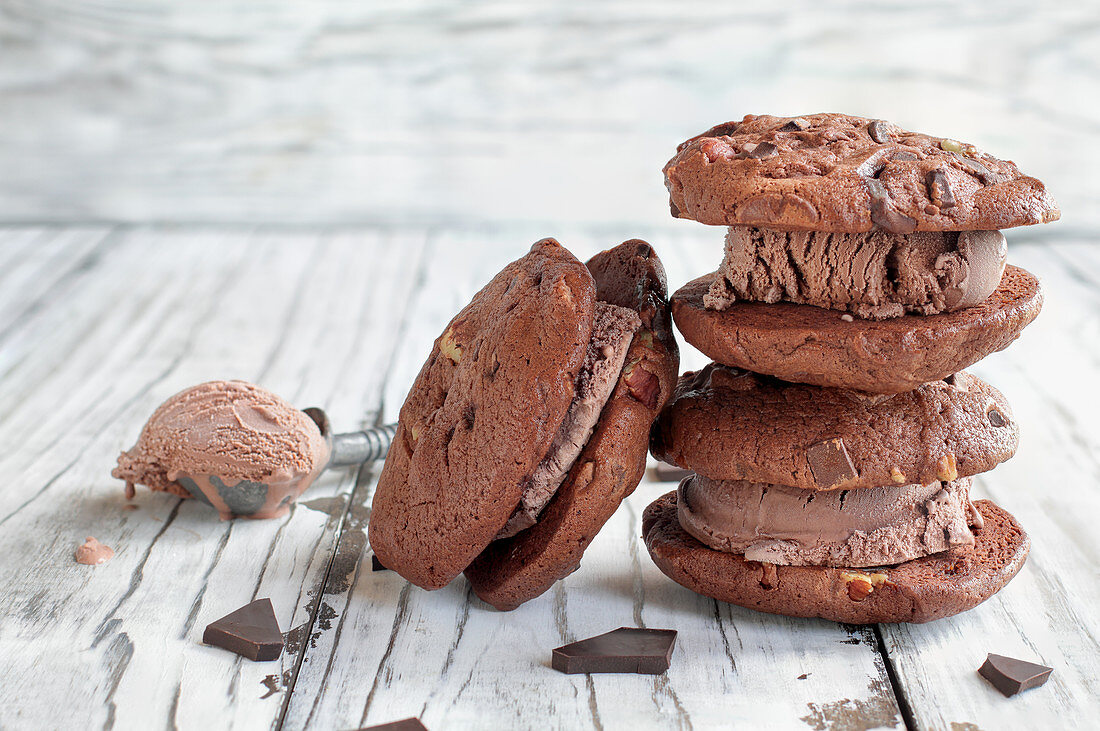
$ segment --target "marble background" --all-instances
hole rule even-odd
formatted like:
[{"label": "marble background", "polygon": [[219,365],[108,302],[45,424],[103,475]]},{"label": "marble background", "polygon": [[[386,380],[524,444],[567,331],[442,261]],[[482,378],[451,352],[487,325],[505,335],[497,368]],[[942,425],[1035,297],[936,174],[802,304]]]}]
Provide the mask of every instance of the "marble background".
[{"label": "marble background", "polygon": [[525,2],[252,0],[0,0],[0,222],[88,222],[453,225],[520,222],[548,228],[569,223],[615,227],[688,226],[669,218],[660,169],[679,141],[715,123],[750,113],[794,114],[833,109],[894,120],[910,128],[971,141],[1045,180],[1064,209],[1059,226],[1017,232],[1016,239],[1080,237],[1099,222],[1100,112],[1100,6],[1095,1],[895,2],[792,0],[785,2]]}]

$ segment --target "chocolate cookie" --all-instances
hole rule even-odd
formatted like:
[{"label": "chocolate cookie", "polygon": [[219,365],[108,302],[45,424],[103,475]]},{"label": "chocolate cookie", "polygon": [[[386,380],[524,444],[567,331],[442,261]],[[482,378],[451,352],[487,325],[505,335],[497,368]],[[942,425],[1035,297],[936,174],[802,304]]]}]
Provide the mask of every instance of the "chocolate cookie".
[{"label": "chocolate cookie", "polygon": [[985,525],[976,531],[974,544],[879,569],[849,569],[821,566],[779,566],[745,560],[741,555],[711,550],[684,531],[677,518],[676,493],[669,493],[648,506],[643,515],[643,535],[652,559],[663,573],[690,590],[719,600],[761,611],[790,616],[816,617],[853,624],[889,622],[923,623],[971,609],[1001,589],[1020,570],[1029,552],[1029,538],[1011,515],[988,500],[976,501]]},{"label": "chocolate cookie", "polygon": [[375,492],[369,529],[370,544],[383,564],[423,588],[441,588],[454,578],[492,541],[514,512],[535,469],[546,456],[574,400],[578,376],[588,353],[596,311],[596,286],[586,267],[551,238],[535,243],[529,254],[506,267],[453,319],[435,343],[400,412],[397,430]]},{"label": "chocolate cookie", "polygon": [[1008,265],[998,288],[981,304],[948,313],[924,316],[910,315],[878,321],[856,319],[832,310],[792,303],[733,302],[725,311],[708,310],[703,302],[715,278],[713,273],[691,281],[672,296],[673,317],[685,339],[717,362],[775,376],[788,381],[862,390],[873,393],[897,393],[915,388],[920,384],[945,378],[1008,346],[1040,312],[1043,297],[1038,280],[1026,270]]},{"label": "chocolate cookie", "polygon": [[632,493],[644,474],[649,428],[671,394],[678,374],[678,350],[671,330],[664,270],[652,247],[641,241],[629,241],[587,262],[595,278],[599,300],[638,311],[643,325],[633,338],[621,376],[593,434],[565,480],[534,526],[510,538],[494,541],[465,572],[478,596],[500,610],[510,610],[541,594],[576,569],[586,548],[626,496]]},{"label": "chocolate cookie", "polygon": [[987,471],[1015,454],[1019,431],[1006,400],[997,390],[965,372],[897,395],[873,395],[842,389],[830,389],[794,384],[711,363],[701,371],[683,374],[671,400],[653,427],[650,446],[655,457],[716,480],[742,480],[814,490],[851,489],[953,480]]},{"label": "chocolate cookie", "polygon": [[827,113],[793,118],[748,115],[741,121],[719,125],[681,144],[664,169],[673,215],[715,225],[751,225],[783,230],[807,230],[856,233],[878,228],[895,233],[919,231],[991,230],[1058,220],[1058,208],[1040,180],[1022,175],[1013,162],[999,160],[966,143],[907,131],[886,121]]}]

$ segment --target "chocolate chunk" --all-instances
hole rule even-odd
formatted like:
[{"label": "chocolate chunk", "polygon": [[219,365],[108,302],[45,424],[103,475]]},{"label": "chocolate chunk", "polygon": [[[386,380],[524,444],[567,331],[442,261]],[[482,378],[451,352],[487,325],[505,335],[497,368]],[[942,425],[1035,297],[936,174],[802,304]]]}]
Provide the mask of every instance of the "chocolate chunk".
[{"label": "chocolate chunk", "polygon": [[357,731],[427,731],[426,727],[415,716],[401,720],[362,728]]},{"label": "chocolate chunk", "polygon": [[829,489],[837,487],[856,478],[858,474],[849,457],[842,439],[836,438],[817,443],[807,449],[806,456],[815,482],[820,489]]},{"label": "chocolate chunk", "polygon": [[894,234],[905,234],[914,232],[917,224],[916,220],[896,210],[887,198],[876,198],[871,201],[871,221],[880,228]]},{"label": "chocolate chunk", "polygon": [[978,673],[989,682],[1006,697],[1014,695],[1022,691],[1045,684],[1052,672],[1052,668],[1029,662],[994,654],[988,654],[985,663],[979,668]]},{"label": "chocolate chunk", "polygon": [[734,134],[740,125],[740,122],[735,122],[731,121],[711,128],[704,136],[708,137],[727,136]]},{"label": "chocolate chunk", "polygon": [[870,206],[871,220],[879,227],[891,233],[899,234],[910,233],[916,229],[916,220],[895,209],[884,184],[876,178],[864,178],[871,197]]},{"label": "chocolate chunk", "polygon": [[667,482],[678,482],[694,473],[693,472],[665,462],[659,461],[654,469],[654,473],[658,481]]},{"label": "chocolate chunk", "polygon": [[988,413],[988,419],[991,425],[995,427],[1002,427],[1006,425],[1007,421],[1003,415],[997,409],[991,409]]},{"label": "chocolate chunk", "polygon": [[762,159],[776,154],[778,150],[777,146],[774,143],[765,141],[758,144],[750,151],[748,153],[748,157],[754,159]]},{"label": "chocolate chunk", "polygon": [[947,177],[942,169],[934,169],[929,172],[926,177],[926,183],[929,193],[929,197],[933,204],[942,210],[954,207],[955,201],[949,185]]},{"label": "chocolate chunk", "polygon": [[390,571],[387,567],[382,564],[375,554],[371,554],[372,572],[385,571]]},{"label": "chocolate chunk", "polygon": [[552,656],[552,667],[560,672],[568,674],[583,673],[617,673],[660,674],[668,669],[677,633],[673,630],[634,628],[623,627],[613,631],[554,649]]},{"label": "chocolate chunk", "polygon": [[961,162],[968,170],[984,184],[989,184],[996,181],[996,176],[990,169],[980,162],[970,157],[957,153],[953,153],[955,158]]},{"label": "chocolate chunk", "polygon": [[254,661],[265,661],[278,659],[283,649],[283,637],[276,619],[270,599],[265,598],[253,602],[217,620],[206,627],[203,637],[203,643],[225,649]]},{"label": "chocolate chunk", "polygon": [[880,120],[875,120],[870,123],[867,128],[869,134],[873,141],[880,144],[886,144],[892,141],[892,137],[885,123]]},{"label": "chocolate chunk", "polygon": [[799,117],[790,120],[778,129],[778,131],[803,131],[807,129],[811,126],[809,121],[803,118]]}]

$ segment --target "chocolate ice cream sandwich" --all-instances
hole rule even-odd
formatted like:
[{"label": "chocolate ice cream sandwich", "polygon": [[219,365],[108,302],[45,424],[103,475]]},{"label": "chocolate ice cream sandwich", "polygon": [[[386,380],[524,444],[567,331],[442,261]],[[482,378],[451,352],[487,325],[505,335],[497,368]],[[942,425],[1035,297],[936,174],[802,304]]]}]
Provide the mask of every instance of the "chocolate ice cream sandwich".
[{"label": "chocolate ice cream sandwich", "polygon": [[585,549],[622,500],[638,485],[644,471],[650,424],[674,390],[679,356],[672,336],[664,271],[653,249],[643,241],[629,241],[590,260],[586,266],[551,238],[535,243],[529,254],[505,268],[451,321],[435,345],[401,409],[397,432],[374,496],[369,532],[371,546],[383,564],[424,589],[442,588],[464,570],[478,596],[500,609],[511,609],[540,594],[576,568]]},{"label": "chocolate ice cream sandwich", "polygon": [[664,171],[674,216],[728,227],[724,257],[718,271],[691,282],[673,295],[674,319],[687,340],[716,361],[797,382],[896,394],[951,375],[1011,343],[1040,312],[1042,297],[1038,281],[1026,271],[1006,265],[1006,243],[999,229],[1055,221],[1061,214],[1042,182],[967,143],[911,132],[887,122],[839,114],[816,114],[793,118],[751,116],[716,127],[681,144]]},{"label": "chocolate ice cream sandwich", "polygon": [[1001,588],[1021,568],[1028,550],[1026,535],[1010,515],[990,503],[973,503],[969,498],[970,478],[1013,456],[1019,435],[1010,408],[998,391],[967,373],[893,397],[792,384],[712,363],[698,373],[686,373],[652,431],[654,455],[696,472],[646,511],[644,536],[652,557],[663,571],[691,590],[730,602],[798,616],[818,616],[845,622],[921,622],[969,609]]}]

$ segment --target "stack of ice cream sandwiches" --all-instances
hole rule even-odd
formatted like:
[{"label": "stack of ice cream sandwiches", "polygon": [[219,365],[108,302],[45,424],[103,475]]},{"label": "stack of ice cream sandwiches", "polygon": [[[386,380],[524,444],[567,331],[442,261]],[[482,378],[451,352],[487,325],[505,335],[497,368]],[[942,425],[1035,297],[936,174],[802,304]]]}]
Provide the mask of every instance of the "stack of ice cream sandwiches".
[{"label": "stack of ice cream sandwiches", "polygon": [[1013,456],[1019,431],[1008,403],[996,389],[962,370],[1012,342],[1039,313],[1043,297],[1036,277],[1006,263],[1004,228],[1056,221],[1059,211],[1041,182],[966,143],[907,131],[887,122],[837,114],[817,114],[793,118],[758,116],[723,124],[685,142],[664,169],[673,215],[728,228],[720,268],[683,286],[672,298],[673,317],[684,338],[715,362],[683,377],[650,434],[653,455],[694,472],[644,513],[643,533],[652,558],[664,573],[695,592],[762,611],[856,623],[929,621],[970,609],[1002,588],[1023,566],[1029,539],[1012,516],[989,500],[970,500],[971,479]]}]

